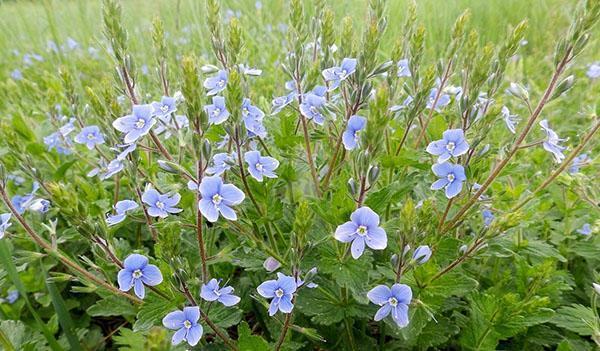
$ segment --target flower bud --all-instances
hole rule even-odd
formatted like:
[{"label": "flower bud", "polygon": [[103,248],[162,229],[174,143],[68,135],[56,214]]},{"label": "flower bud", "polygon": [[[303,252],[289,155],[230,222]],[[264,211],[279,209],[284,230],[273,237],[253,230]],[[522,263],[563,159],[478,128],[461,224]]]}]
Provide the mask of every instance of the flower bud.
[{"label": "flower bud", "polygon": [[413,260],[417,262],[416,263],[421,265],[425,263],[430,259],[432,252],[428,245],[422,245],[418,247],[417,248],[413,253]]}]

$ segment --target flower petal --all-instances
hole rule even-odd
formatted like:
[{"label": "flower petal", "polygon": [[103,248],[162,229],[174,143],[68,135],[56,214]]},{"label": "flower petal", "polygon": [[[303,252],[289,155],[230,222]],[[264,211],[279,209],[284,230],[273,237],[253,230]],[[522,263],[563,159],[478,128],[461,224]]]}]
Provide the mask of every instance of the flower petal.
[{"label": "flower petal", "polygon": [[363,237],[357,236],[353,241],[351,247],[351,252],[352,256],[354,259],[358,259],[362,254],[364,250],[365,246],[365,241]]},{"label": "flower petal", "polygon": [[379,321],[383,319],[389,315],[392,309],[390,304],[388,302],[381,307],[379,308],[374,317],[375,322],[376,321]]},{"label": "flower petal", "polygon": [[382,305],[388,302],[389,299],[392,295],[391,289],[388,287],[384,285],[379,285],[371,289],[367,294],[367,296],[370,301],[375,304]]},{"label": "flower petal", "polygon": [[142,276],[141,278],[144,284],[150,286],[154,286],[160,284],[163,280],[162,274],[161,273],[157,266],[150,264],[149,263],[142,271]]},{"label": "flower petal", "polygon": [[399,303],[404,304],[410,304],[412,300],[412,291],[410,287],[408,285],[404,284],[394,284],[391,289],[391,294],[397,299]]},{"label": "flower petal", "polygon": [[193,346],[197,345],[201,338],[203,334],[203,328],[200,324],[196,324],[196,325],[190,328],[187,333],[186,339],[189,345]]},{"label": "flower petal", "polygon": [[257,287],[257,292],[262,296],[266,298],[271,298],[275,296],[275,290],[279,288],[279,283],[275,280],[269,280],[264,282]]},{"label": "flower petal", "polygon": [[184,326],[185,316],[183,312],[181,311],[174,311],[169,313],[163,318],[162,322],[164,327],[168,328],[173,330],[182,328]]},{"label": "flower petal", "polygon": [[387,246],[387,237],[386,233],[384,229],[380,227],[374,228],[369,228],[368,233],[365,239],[365,243],[372,249],[377,250],[384,250]]},{"label": "flower petal", "polygon": [[148,258],[142,255],[133,253],[135,254],[130,255],[124,260],[123,264],[125,268],[131,271],[133,271],[137,269],[143,269],[148,263]]},{"label": "flower petal", "polygon": [[352,241],[358,228],[358,226],[354,223],[352,221],[348,221],[348,222],[338,226],[335,232],[334,236],[338,241],[346,243]]}]

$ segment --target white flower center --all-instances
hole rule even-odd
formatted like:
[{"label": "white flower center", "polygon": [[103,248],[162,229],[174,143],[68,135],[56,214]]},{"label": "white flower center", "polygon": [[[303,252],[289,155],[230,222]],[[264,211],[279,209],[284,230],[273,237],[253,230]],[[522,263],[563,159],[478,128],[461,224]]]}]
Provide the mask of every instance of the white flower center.
[{"label": "white flower center", "polygon": [[248,108],[244,107],[242,111],[243,115],[246,116],[250,113],[249,112]]},{"label": "white flower center", "polygon": [[280,298],[284,295],[284,293],[282,289],[280,288],[275,291],[275,295]]},{"label": "white flower center", "polygon": [[455,145],[456,146],[454,142],[448,142],[446,146],[446,149],[451,152],[455,149]]},{"label": "white flower center", "polygon": [[217,84],[219,87],[223,87],[225,85],[225,81],[221,79],[222,80],[219,80]]},{"label": "white flower center", "polygon": [[138,279],[142,277],[143,274],[141,270],[139,269],[135,269],[137,270],[133,271],[132,276],[134,279]]},{"label": "white flower center", "polygon": [[451,173],[447,175],[447,179],[449,182],[453,182],[455,179],[455,175]]},{"label": "white flower center", "polygon": [[311,106],[310,108],[310,112],[314,114],[318,114],[319,111],[318,110],[315,106]]},{"label": "white flower center", "polygon": [[90,133],[88,134],[87,135],[87,139],[89,140],[93,140],[95,138],[94,134]]},{"label": "white flower center", "polygon": [[160,110],[164,113],[165,113],[169,110],[169,106],[167,105],[162,105],[160,108]]},{"label": "white flower center", "polygon": [[212,202],[216,205],[220,204],[222,200],[222,196],[221,198],[220,194],[215,194],[212,198]]},{"label": "white flower center", "polygon": [[398,300],[394,297],[390,297],[388,301],[388,302],[392,307],[396,307],[398,303]]},{"label": "white flower center", "polygon": [[162,210],[163,209],[165,208],[165,204],[163,202],[159,201],[158,200],[155,204],[156,207]]},{"label": "white flower center", "polygon": [[186,329],[190,329],[192,325],[192,324],[189,320],[185,320],[183,323],[183,324]]},{"label": "white flower center", "polygon": [[263,169],[263,165],[260,163],[256,163],[255,167],[258,171],[262,171]]},{"label": "white flower center", "polygon": [[213,292],[216,296],[220,296],[221,294],[219,290],[218,289],[214,289],[216,290],[213,290]]},{"label": "white flower center", "polygon": [[216,116],[220,114],[221,113],[221,109],[219,108],[215,108],[213,111],[213,116]]},{"label": "white flower center", "polygon": [[357,234],[360,236],[366,236],[368,232],[367,227],[363,225],[360,225],[357,230]]},{"label": "white flower center", "polygon": [[146,121],[144,119],[140,118],[140,120],[139,118],[135,124],[136,128],[140,129],[144,127],[146,123]]}]

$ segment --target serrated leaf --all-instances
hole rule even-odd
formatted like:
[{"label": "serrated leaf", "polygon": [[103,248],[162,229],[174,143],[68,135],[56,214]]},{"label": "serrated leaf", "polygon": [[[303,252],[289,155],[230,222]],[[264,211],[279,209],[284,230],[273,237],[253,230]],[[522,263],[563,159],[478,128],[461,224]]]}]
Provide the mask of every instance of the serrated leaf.
[{"label": "serrated leaf", "polygon": [[269,343],[260,336],[253,335],[247,323],[244,321],[238,325],[238,346],[240,351],[269,351],[270,349]]}]

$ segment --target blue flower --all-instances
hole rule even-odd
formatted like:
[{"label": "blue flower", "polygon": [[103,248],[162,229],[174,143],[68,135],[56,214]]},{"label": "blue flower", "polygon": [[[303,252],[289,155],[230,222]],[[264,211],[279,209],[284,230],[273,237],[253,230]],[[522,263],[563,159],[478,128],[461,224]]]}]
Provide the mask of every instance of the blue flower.
[{"label": "blue flower", "polygon": [[351,150],[355,148],[358,144],[360,140],[360,132],[365,128],[366,124],[366,118],[356,115],[354,115],[349,118],[346,130],[343,133],[342,139],[344,146],[347,150]]},{"label": "blue flower", "polygon": [[176,103],[176,99],[173,97],[163,96],[160,102],[152,102],[153,111],[154,115],[160,119],[169,119],[170,115],[177,110]]},{"label": "blue flower", "polygon": [[202,215],[210,222],[216,222],[220,215],[229,220],[236,220],[237,216],[231,207],[239,204],[243,201],[245,197],[244,193],[233,184],[224,184],[222,180],[219,176],[203,177],[199,186],[192,182],[188,182],[188,188],[199,191],[201,195],[199,203],[199,208]]},{"label": "blue flower", "polygon": [[197,345],[203,334],[203,327],[198,322],[200,318],[200,310],[198,306],[193,306],[191,307],[184,307],[183,311],[178,310],[171,312],[164,317],[162,321],[164,327],[173,330],[177,330],[172,337],[172,344],[175,345],[179,344],[184,340],[191,346]]},{"label": "blue flower", "polygon": [[156,190],[151,188],[146,190],[142,196],[142,201],[148,205],[147,211],[149,216],[155,217],[166,218],[170,214],[178,213],[182,211],[182,209],[174,207],[179,203],[181,197],[177,192],[171,196],[168,194],[161,194]]},{"label": "blue flower", "polygon": [[278,310],[284,313],[290,313],[293,309],[293,295],[297,289],[297,285],[295,280],[292,276],[287,276],[281,273],[277,273],[278,280],[269,280],[264,282],[257,287],[257,290],[260,295],[266,298],[272,298],[269,308],[269,315],[271,316],[275,315]]},{"label": "blue flower", "polygon": [[337,66],[326,69],[321,72],[326,82],[329,82],[329,91],[336,89],[340,85],[341,81],[346,79],[347,77],[355,72],[357,63],[357,60],[352,58],[344,58],[340,66],[338,68]]},{"label": "blue flower", "polygon": [[373,303],[381,306],[375,315],[374,320],[379,321],[391,314],[393,320],[397,325],[400,328],[406,327],[409,323],[408,312],[408,307],[412,299],[412,290],[408,285],[402,284],[395,284],[390,288],[384,285],[378,285],[367,293],[368,299]]},{"label": "blue flower", "polygon": [[100,130],[98,126],[93,125],[93,126],[84,127],[79,134],[75,136],[74,141],[80,144],[85,144],[90,151],[97,145],[104,143],[104,137]]},{"label": "blue flower", "polygon": [[486,209],[482,211],[482,215],[484,224],[485,227],[489,227],[495,218],[495,217],[491,211],[487,209]]},{"label": "blue flower", "polygon": [[323,125],[325,119],[321,110],[327,100],[323,97],[311,92],[310,92],[303,95],[303,100],[300,106],[300,111],[307,119],[312,120],[319,125]]},{"label": "blue flower", "polygon": [[384,250],[387,246],[387,236],[385,230],[379,226],[380,220],[378,215],[368,207],[364,206],[354,211],[351,215],[351,220],[343,224],[338,226],[335,232],[335,237],[337,240],[345,243],[352,242],[351,249],[351,254],[354,259],[358,259],[362,254],[366,245],[372,249],[377,250]]},{"label": "blue flower", "polygon": [[0,214],[0,239],[4,238],[5,233],[7,230],[11,225],[10,221],[12,214],[10,213],[3,213],[5,214]]},{"label": "blue flower", "polygon": [[145,290],[144,285],[151,286],[155,286],[161,283],[163,279],[162,275],[157,266],[150,264],[147,257],[139,254],[131,254],[123,261],[123,269],[119,270],[118,277],[119,290],[127,292],[133,287],[136,295],[142,300],[145,296]]},{"label": "blue flower", "polygon": [[411,74],[408,59],[402,59],[398,61],[397,65],[398,69],[397,74],[398,77],[411,77]]},{"label": "blue flower", "polygon": [[579,172],[581,167],[585,166],[591,162],[591,160],[587,154],[581,154],[573,159],[568,171],[571,174],[575,174]]},{"label": "blue flower", "polygon": [[102,158],[99,162],[99,166],[95,168],[88,172],[87,177],[93,177],[99,175],[100,180],[105,180],[113,176],[123,170],[124,166],[123,162],[118,158],[113,160],[107,164]]},{"label": "blue flower", "polygon": [[273,178],[277,178],[277,175],[273,171],[279,167],[279,161],[274,158],[265,156],[266,157],[261,156],[259,151],[249,151],[244,154],[244,158],[248,166],[248,170],[252,177],[262,183],[263,177]]},{"label": "blue flower", "polygon": [[431,190],[437,190],[445,188],[446,197],[449,199],[459,194],[462,189],[463,183],[466,179],[464,169],[462,165],[445,162],[440,164],[436,164],[432,166],[433,172],[440,178],[431,185]]},{"label": "blue flower", "polygon": [[276,270],[281,267],[281,263],[274,258],[270,256],[263,262],[263,266],[267,272],[272,272]]},{"label": "blue flower", "polygon": [[176,115],[173,119],[172,115],[168,115],[165,117],[160,119],[161,123],[155,127],[155,134],[158,135],[162,134],[164,131],[164,138],[165,140],[170,138],[172,134],[172,131],[177,131],[182,129],[189,128],[189,121],[186,115]]},{"label": "blue flower", "polygon": [[587,72],[586,73],[587,76],[591,79],[595,79],[600,78],[600,62],[596,62],[591,64],[590,64]]},{"label": "blue flower", "polygon": [[428,245],[422,245],[417,247],[413,253],[412,259],[418,264],[423,264],[427,262],[430,258],[432,254],[432,252]]},{"label": "blue flower", "polygon": [[267,134],[262,122],[265,115],[264,112],[255,106],[252,105],[249,99],[244,98],[242,106],[242,117],[246,128],[250,136],[257,135],[262,138],[266,137]]},{"label": "blue flower", "polygon": [[19,81],[23,79],[23,77],[22,72],[18,69],[14,69],[11,73],[11,78],[16,81]]},{"label": "blue flower", "polygon": [[295,82],[292,80],[285,82],[285,89],[291,92],[286,95],[277,97],[272,100],[272,110],[271,114],[274,115],[278,113],[286,106],[291,103],[298,94]]},{"label": "blue flower", "polygon": [[556,163],[561,163],[565,159],[565,155],[562,152],[567,148],[558,144],[567,139],[562,139],[558,137],[557,133],[548,126],[548,121],[544,119],[538,123],[546,133],[547,137],[545,141],[544,140],[542,144],[544,149],[549,152],[553,154]]},{"label": "blue flower", "polygon": [[106,221],[109,226],[115,225],[123,221],[126,217],[128,212],[133,210],[139,207],[137,203],[131,200],[123,200],[116,203],[114,207],[116,213],[115,215],[107,214]]},{"label": "blue flower", "polygon": [[204,82],[204,87],[210,91],[206,94],[210,96],[215,95],[225,89],[228,81],[228,72],[225,70],[219,70],[215,76],[207,78]]},{"label": "blue flower", "polygon": [[6,300],[9,304],[13,304],[18,299],[19,295],[19,294],[18,290],[12,290],[7,293]]},{"label": "blue flower", "polygon": [[434,107],[433,105],[435,98],[438,92],[438,88],[433,88],[430,92],[429,99],[427,103],[426,108],[431,109],[432,107],[437,111],[438,111],[443,107],[447,106],[450,102],[450,96],[447,94],[441,93]]},{"label": "blue flower", "polygon": [[218,153],[214,155],[212,159],[213,161],[213,165],[207,168],[205,172],[211,175],[220,175],[229,170],[233,166],[235,165],[235,160],[237,159],[237,155],[234,151],[231,155],[227,153]]},{"label": "blue flower", "polygon": [[438,163],[442,163],[448,160],[452,157],[456,157],[465,154],[469,150],[469,146],[465,139],[463,129],[452,129],[450,130],[446,130],[443,134],[443,138],[439,140],[433,141],[427,146],[426,151],[433,155],[438,155]]},{"label": "blue flower", "polygon": [[576,230],[577,232],[578,233],[582,235],[588,236],[592,234],[592,229],[590,224],[589,223],[585,223],[581,228]]},{"label": "blue flower", "polygon": [[516,124],[519,120],[516,115],[511,115],[509,109],[505,106],[503,106],[501,110],[501,114],[507,127],[510,131],[511,133],[515,134],[516,132],[515,126]]},{"label": "blue flower", "polygon": [[11,199],[11,204],[16,208],[17,213],[22,214],[27,210],[31,210],[37,212],[44,213],[48,211],[50,204],[51,203],[47,200],[35,197],[35,194],[40,186],[38,182],[34,182],[32,187],[32,191],[24,196],[16,195]]},{"label": "blue flower", "polygon": [[215,124],[220,124],[224,122],[228,118],[230,114],[226,108],[225,103],[225,99],[220,96],[215,96],[212,98],[213,104],[205,106],[205,110],[208,116],[209,122]]},{"label": "blue flower", "polygon": [[202,284],[201,288],[201,292],[200,296],[207,301],[217,301],[228,307],[233,306],[240,302],[241,298],[233,294],[234,288],[230,286],[226,286],[222,288],[219,288],[220,281],[213,278],[206,284]]},{"label": "blue flower", "polygon": [[149,133],[156,122],[156,120],[153,116],[154,109],[151,105],[147,104],[145,105],[134,105],[132,109],[132,113],[133,114],[118,118],[112,124],[114,128],[121,132],[126,134],[123,141],[128,144],[135,142],[143,136]]}]

